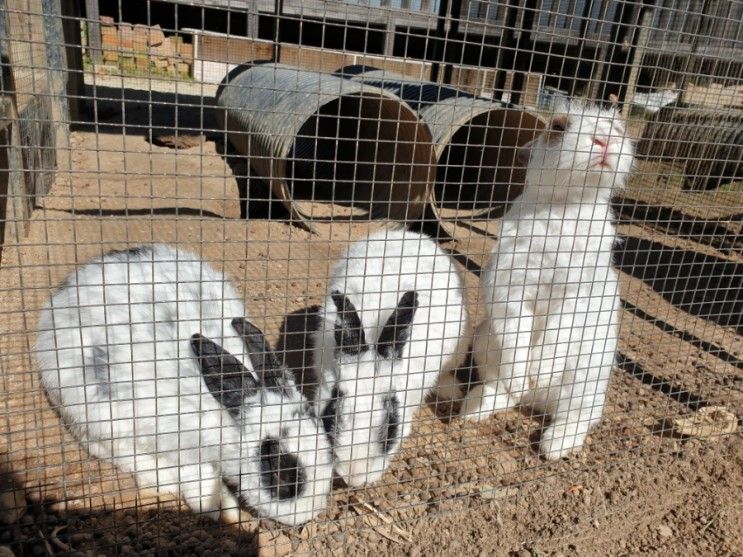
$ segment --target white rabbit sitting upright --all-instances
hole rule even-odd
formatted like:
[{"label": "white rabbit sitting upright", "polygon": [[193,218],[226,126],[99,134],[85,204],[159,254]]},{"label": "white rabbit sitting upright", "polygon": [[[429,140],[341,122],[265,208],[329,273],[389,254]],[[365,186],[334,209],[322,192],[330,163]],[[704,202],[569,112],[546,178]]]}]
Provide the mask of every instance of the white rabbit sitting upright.
[{"label": "white rabbit sitting upright", "polygon": [[388,229],[373,234],[351,245],[333,270],[326,299],[320,313],[320,326],[314,337],[314,360],[320,384],[316,396],[316,404],[334,450],[336,472],[352,487],[378,480],[411,428],[413,415],[437,380],[440,372],[460,364],[464,354],[463,345],[468,323],[462,295],[462,280],[451,259],[429,237],[408,231]]},{"label": "white rabbit sitting upright", "polygon": [[617,274],[612,265],[612,248],[616,238],[609,198],[613,189],[623,188],[633,163],[633,147],[625,135],[624,125],[615,112],[575,103],[564,113],[553,117],[549,127],[524,148],[528,161],[524,194],[505,215],[499,241],[481,277],[481,296],[488,316],[476,331],[473,350],[483,384],[474,387],[464,398],[461,413],[468,418],[479,419],[521,403],[544,412],[552,418],[541,439],[541,454],[554,460],[582,447],[589,429],[602,415],[608,381],[614,360],[618,329]]},{"label": "white rabbit sitting upright", "polygon": [[308,401],[298,391],[290,374],[280,366],[258,329],[244,319],[244,304],[226,278],[188,252],[163,245],[153,245],[108,254],[77,269],[62,284],[42,312],[35,352],[46,393],[74,434],[91,454],[111,461],[120,468],[135,475],[139,486],[182,496],[191,509],[235,523],[240,519],[239,503],[221,479],[235,486],[240,496],[259,513],[289,524],[301,523],[317,515],[326,505],[332,477],[332,455],[325,435]]}]

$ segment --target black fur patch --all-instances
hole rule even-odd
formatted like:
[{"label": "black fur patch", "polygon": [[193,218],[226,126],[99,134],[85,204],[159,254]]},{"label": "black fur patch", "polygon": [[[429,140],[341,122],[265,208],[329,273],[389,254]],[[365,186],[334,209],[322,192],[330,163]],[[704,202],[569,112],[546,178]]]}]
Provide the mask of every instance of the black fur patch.
[{"label": "black fur patch", "polygon": [[306,473],[295,455],[282,452],[279,440],[274,438],[267,438],[262,441],[260,449],[261,475],[263,487],[267,489],[273,497],[283,500],[294,498],[303,493],[306,485]]},{"label": "black fur patch", "polygon": [[397,442],[400,429],[400,420],[399,401],[396,395],[390,395],[384,399],[383,406],[386,411],[385,419],[380,429],[380,443],[384,452],[389,453],[395,446]]},{"label": "black fur patch", "polygon": [[[105,398],[113,398],[113,392],[110,375],[110,370],[108,358],[108,352],[103,348],[99,346],[93,346],[90,356],[85,358],[85,362],[86,382],[96,384],[96,389],[101,396]],[[89,371],[93,373],[88,374]]]},{"label": "black fur patch", "polygon": [[383,328],[377,343],[377,352],[384,358],[401,358],[404,346],[408,339],[412,322],[418,306],[418,294],[414,291],[407,291],[400,299],[397,306]]},{"label": "black fur patch", "polygon": [[104,257],[108,258],[111,257],[118,257],[122,259],[128,259],[135,256],[147,254],[152,253],[153,246],[149,245],[143,245],[121,250],[113,250],[108,252]]},{"label": "black fur patch", "polygon": [[285,370],[270,347],[263,334],[257,327],[244,318],[234,318],[231,323],[233,327],[242,338],[245,344],[247,352],[256,373],[259,377],[263,386],[267,388],[286,392],[286,385]]},{"label": "black fur patch", "polygon": [[321,413],[321,420],[325,431],[329,440],[331,447],[334,446],[335,440],[335,433],[337,428],[340,424],[340,417],[338,414],[340,402],[345,395],[336,384],[331,391],[331,399],[325,406]]},{"label": "black fur patch", "polygon": [[369,347],[366,343],[364,330],[357,311],[355,307],[348,297],[338,291],[334,291],[331,295],[336,307],[337,313],[335,325],[335,337],[336,347],[344,353],[353,355],[362,353],[368,351]]},{"label": "black fur patch", "polygon": [[210,392],[234,417],[238,417],[245,397],[254,394],[257,388],[257,383],[250,373],[239,360],[209,339],[199,334],[194,334],[191,338],[191,347],[198,361],[203,378]]}]

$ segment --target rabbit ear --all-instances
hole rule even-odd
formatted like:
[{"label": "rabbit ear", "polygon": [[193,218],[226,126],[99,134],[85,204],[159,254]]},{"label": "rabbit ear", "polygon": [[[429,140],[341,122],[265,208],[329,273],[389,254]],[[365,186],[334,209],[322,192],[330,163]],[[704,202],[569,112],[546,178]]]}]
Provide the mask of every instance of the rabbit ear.
[{"label": "rabbit ear", "polygon": [[535,140],[534,139],[517,148],[516,151],[516,161],[519,165],[524,166],[528,165],[531,155],[531,150]]},{"label": "rabbit ear", "polygon": [[418,297],[416,291],[407,291],[400,299],[397,306],[381,331],[377,344],[377,350],[378,354],[385,358],[400,358],[406,341],[407,341],[414,316],[418,306]]},{"label": "rabbit ear", "polygon": [[334,291],[331,295],[337,311],[337,315],[335,325],[335,337],[336,347],[346,354],[358,354],[368,351],[369,347],[366,343],[364,329],[357,311],[355,307],[347,296],[338,291]]},{"label": "rabbit ear", "polygon": [[251,362],[263,385],[268,388],[284,388],[284,370],[282,365],[266,340],[262,331],[246,319],[242,318],[234,318],[231,325],[242,338],[246,347],[246,351]]},{"label": "rabbit ear", "polygon": [[202,375],[209,390],[233,416],[238,416],[245,397],[255,394],[258,385],[255,379],[240,361],[220,346],[209,339],[199,334],[194,334],[190,340],[191,347],[198,360]]},{"label": "rabbit ear", "polygon": [[263,369],[276,369],[281,367],[281,365],[264,336],[261,330],[244,318],[236,318],[232,320],[232,326],[242,338],[245,344],[251,362],[256,370]]}]

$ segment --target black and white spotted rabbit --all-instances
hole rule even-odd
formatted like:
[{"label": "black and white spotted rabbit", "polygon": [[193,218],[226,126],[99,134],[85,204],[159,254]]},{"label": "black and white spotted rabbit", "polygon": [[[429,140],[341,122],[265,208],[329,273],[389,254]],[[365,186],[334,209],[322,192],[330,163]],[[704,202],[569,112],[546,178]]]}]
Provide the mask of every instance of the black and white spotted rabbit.
[{"label": "black and white spotted rabbit", "polygon": [[121,469],[134,474],[140,487],[181,495],[191,509],[233,522],[240,519],[239,503],[222,479],[233,486],[248,505],[263,515],[291,525],[309,520],[325,508],[329,494],[332,470],[330,446],[309,403],[296,389],[293,378],[279,363],[260,331],[244,317],[244,304],[227,279],[190,252],[158,244],[125,251],[112,252],[75,270],[59,288],[41,314],[35,353],[46,392],[75,436],[91,454],[111,461]]}]

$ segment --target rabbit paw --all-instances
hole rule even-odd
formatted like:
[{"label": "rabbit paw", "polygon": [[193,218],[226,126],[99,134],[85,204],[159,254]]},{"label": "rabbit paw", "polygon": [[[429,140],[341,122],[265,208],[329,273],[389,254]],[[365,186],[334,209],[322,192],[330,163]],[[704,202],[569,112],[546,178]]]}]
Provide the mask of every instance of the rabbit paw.
[{"label": "rabbit paw", "polygon": [[497,392],[495,388],[487,385],[477,385],[471,389],[469,393],[464,398],[460,412],[460,415],[466,419],[473,420],[484,420],[492,414],[501,411],[514,407],[515,403],[512,398],[505,394]]}]

